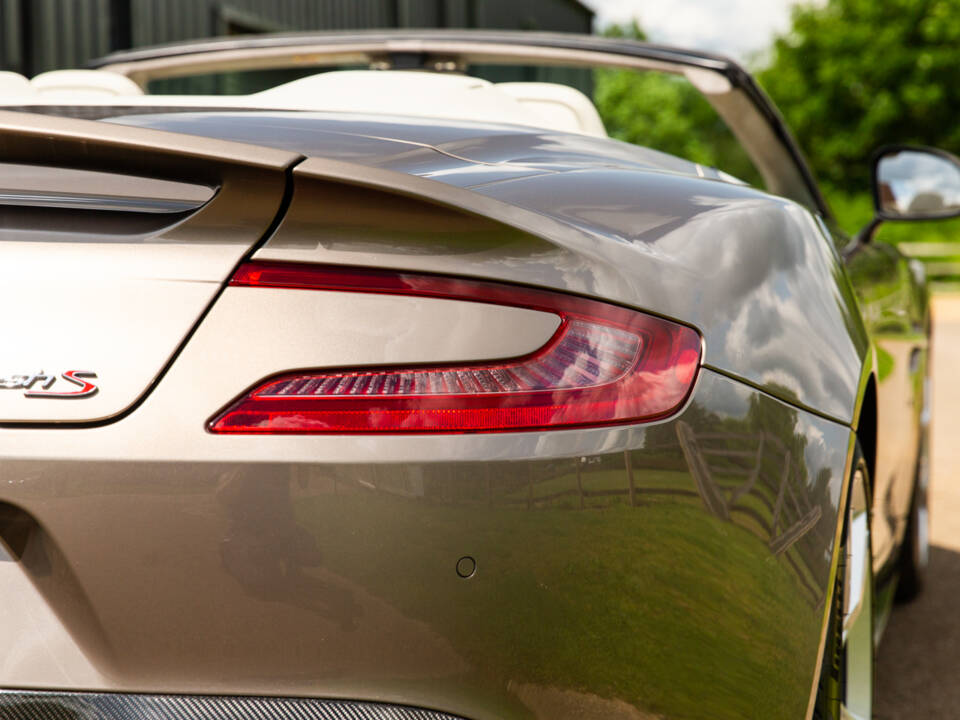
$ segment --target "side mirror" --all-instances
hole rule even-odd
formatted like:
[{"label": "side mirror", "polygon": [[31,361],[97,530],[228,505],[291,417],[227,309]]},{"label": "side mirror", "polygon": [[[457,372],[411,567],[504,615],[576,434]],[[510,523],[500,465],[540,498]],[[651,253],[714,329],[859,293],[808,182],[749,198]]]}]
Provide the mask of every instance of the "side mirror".
[{"label": "side mirror", "polygon": [[872,188],[876,217],[857,235],[860,242],[869,242],[882,222],[889,220],[912,221],[950,218],[960,216],[960,160],[948,153],[932,148],[901,146],[883,147],[874,157],[872,169]]}]

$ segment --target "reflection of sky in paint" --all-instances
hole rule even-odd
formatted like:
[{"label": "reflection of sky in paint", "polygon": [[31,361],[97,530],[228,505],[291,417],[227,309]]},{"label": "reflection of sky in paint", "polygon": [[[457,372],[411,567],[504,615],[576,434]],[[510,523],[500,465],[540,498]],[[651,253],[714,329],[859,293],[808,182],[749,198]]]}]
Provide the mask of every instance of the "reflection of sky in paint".
[{"label": "reflection of sky in paint", "polygon": [[[777,206],[768,199],[745,199],[725,207],[714,198],[693,196],[692,200],[707,209],[655,241],[662,255],[677,258],[684,267],[704,269],[705,279],[692,285],[700,294],[690,294],[690,305],[676,309],[676,316],[689,318],[698,326],[710,329],[706,338],[707,364],[728,368],[749,369],[749,380],[763,384],[775,385],[823,411],[842,417],[848,413],[849,388],[856,386],[860,366],[849,364],[850,348],[840,342],[849,334],[837,309],[846,303],[834,294],[837,288],[824,283],[835,261],[831,244],[809,213],[786,201]],[[797,339],[804,338],[804,345],[798,348]]]},{"label": "reflection of sky in paint", "polygon": [[941,197],[943,210],[960,207],[960,170],[950,161],[941,157],[912,152],[901,152],[884,160],[880,169],[880,181],[887,184],[894,194],[897,210],[902,213],[910,212],[912,203],[919,195],[935,195]]}]

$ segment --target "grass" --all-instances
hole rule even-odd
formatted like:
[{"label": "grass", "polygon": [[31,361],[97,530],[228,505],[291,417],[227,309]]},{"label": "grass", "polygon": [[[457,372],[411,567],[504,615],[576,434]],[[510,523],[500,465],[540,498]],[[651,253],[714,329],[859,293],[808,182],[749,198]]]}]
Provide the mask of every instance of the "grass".
[{"label": "grass", "polygon": [[[676,497],[633,509],[624,498],[603,498],[608,507],[578,510],[557,506],[528,510],[518,505],[434,505],[428,501],[369,493],[297,500],[297,517],[318,539],[329,567],[384,599],[407,616],[426,622],[484,677],[501,687],[508,679],[542,686],[571,688],[627,701],[650,712],[668,712],[674,718],[798,717],[805,713],[822,611],[813,608],[784,558],[775,558],[755,534],[709,515],[698,502]],[[694,487],[687,474],[669,471],[637,472],[637,486]],[[623,471],[583,472],[584,486],[594,489],[625,486]],[[467,581],[457,578],[452,567],[462,554],[478,558],[479,574]],[[537,496],[577,483],[573,474],[536,484]]]}]

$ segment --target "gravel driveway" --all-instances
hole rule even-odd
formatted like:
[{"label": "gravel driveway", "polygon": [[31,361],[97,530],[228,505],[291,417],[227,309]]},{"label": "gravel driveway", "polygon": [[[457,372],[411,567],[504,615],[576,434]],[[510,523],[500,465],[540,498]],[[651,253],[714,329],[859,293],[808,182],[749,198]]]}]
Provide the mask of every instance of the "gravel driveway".
[{"label": "gravel driveway", "polygon": [[930,720],[960,718],[960,372],[960,295],[946,295],[934,299],[933,392],[931,510],[931,551],[928,581],[924,593],[912,604],[896,606],[880,648],[878,703],[874,716],[879,720],[896,720],[919,718]]}]

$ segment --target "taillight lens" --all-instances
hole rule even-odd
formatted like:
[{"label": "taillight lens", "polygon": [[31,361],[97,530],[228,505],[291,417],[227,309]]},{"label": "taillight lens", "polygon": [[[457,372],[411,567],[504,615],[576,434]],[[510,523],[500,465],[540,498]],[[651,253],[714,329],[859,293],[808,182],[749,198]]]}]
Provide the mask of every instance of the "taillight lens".
[{"label": "taillight lens", "polygon": [[449,433],[536,430],[644,422],[668,416],[681,406],[692,388],[699,364],[700,336],[689,327],[603,302],[548,291],[480,281],[354,268],[259,262],[242,265],[230,285],[426,296],[508,305],[554,313],[562,320],[550,342],[530,355],[509,360],[430,367],[403,367],[300,371],[267,379],[226,408],[210,422],[209,429],[216,433],[311,434],[330,433]]}]

